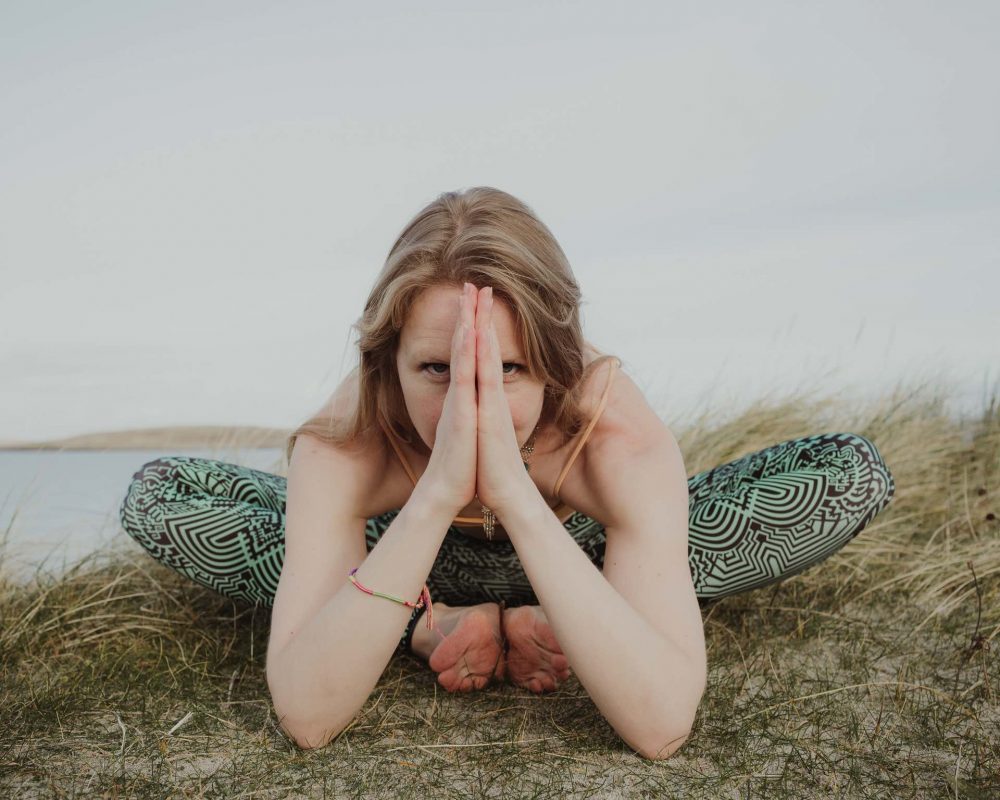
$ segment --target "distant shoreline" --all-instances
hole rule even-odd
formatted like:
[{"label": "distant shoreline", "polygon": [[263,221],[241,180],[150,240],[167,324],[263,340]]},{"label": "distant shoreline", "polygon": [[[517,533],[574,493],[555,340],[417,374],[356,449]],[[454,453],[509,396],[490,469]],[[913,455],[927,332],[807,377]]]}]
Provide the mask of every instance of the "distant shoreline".
[{"label": "distant shoreline", "polygon": [[36,442],[0,442],[0,450],[13,451],[38,450],[108,450],[179,448],[283,448],[292,430],[247,426],[176,426],[99,432]]}]

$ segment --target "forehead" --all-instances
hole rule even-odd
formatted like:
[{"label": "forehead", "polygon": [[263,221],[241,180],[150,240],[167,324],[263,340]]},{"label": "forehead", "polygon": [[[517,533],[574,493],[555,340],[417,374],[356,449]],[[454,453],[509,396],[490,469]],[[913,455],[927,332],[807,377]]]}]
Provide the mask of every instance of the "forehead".
[{"label": "forehead", "polygon": [[[459,301],[461,297],[461,287],[436,286],[421,292],[411,308],[400,334],[401,347],[411,352],[421,351],[446,356],[450,354],[452,337],[459,320]],[[513,313],[507,304],[499,298],[495,298],[492,311],[492,321],[502,348],[502,357],[512,357],[520,354],[520,339],[516,331]]]}]

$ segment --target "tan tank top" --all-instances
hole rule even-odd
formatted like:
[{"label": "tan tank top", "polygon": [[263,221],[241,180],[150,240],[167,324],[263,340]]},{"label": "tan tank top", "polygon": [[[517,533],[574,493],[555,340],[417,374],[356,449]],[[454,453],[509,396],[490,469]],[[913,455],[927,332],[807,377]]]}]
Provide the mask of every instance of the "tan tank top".
[{"label": "tan tank top", "polygon": [[[567,515],[576,511],[559,499],[559,494],[563,481],[576,458],[584,446],[606,405],[609,393],[618,365],[617,360],[611,359],[612,367],[610,371],[608,381],[596,411],[580,438],[559,475],[552,493],[559,502],[557,507],[550,507],[559,519],[563,519]],[[418,479],[396,442],[396,438],[388,429],[379,416],[379,423],[408,475],[415,487]],[[481,525],[484,520],[480,517],[466,517],[460,516],[455,518],[454,524]]]}]

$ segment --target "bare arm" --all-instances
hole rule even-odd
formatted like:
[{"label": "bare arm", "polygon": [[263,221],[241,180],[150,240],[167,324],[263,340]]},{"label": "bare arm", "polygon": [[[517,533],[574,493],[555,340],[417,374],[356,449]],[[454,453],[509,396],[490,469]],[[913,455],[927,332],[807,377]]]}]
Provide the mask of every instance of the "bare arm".
[{"label": "bare arm", "polygon": [[375,591],[416,602],[455,514],[476,495],[476,424],[475,337],[470,334],[476,291],[466,283],[458,303],[459,312],[452,339],[452,376],[438,422],[434,447],[428,464],[408,500],[370,553],[366,555],[364,503],[372,486],[385,479],[384,463],[364,456],[365,444],[358,450],[348,447],[295,446],[289,466],[285,558],[275,598],[266,672],[274,706],[285,730],[303,747],[321,747],[346,727],[367,699],[392,656],[413,611],[409,606],[364,592],[347,580],[351,569],[360,564],[355,576],[359,583]]},{"label": "bare arm", "polygon": [[[301,747],[311,748],[324,746],[350,723],[370,695],[395,650],[413,611],[402,604],[362,592],[347,579],[349,568],[336,577],[342,583],[282,648],[267,652],[267,677],[273,703],[283,727]],[[418,487],[354,574],[362,585],[415,602],[432,567],[451,520],[451,511]]]},{"label": "bare arm", "polygon": [[667,758],[686,741],[707,682],[703,627],[687,561],[687,489],[680,453],[666,436],[641,450],[610,445],[602,451],[596,468],[602,472],[599,484],[614,518],[606,527],[607,541],[603,576],[571,538],[534,487],[526,488],[522,500],[498,512],[565,656],[601,713],[629,745],[646,758]]},{"label": "bare arm", "polygon": [[686,558],[688,497],[683,460],[668,430],[650,410],[646,422],[591,442],[591,490],[600,502],[607,541],[604,576],[595,567],[558,520],[527,473],[518,468],[517,443],[502,376],[501,349],[492,320],[491,289],[486,288],[486,304],[477,308],[477,494],[503,524],[567,659],[602,714],[628,744],[648,758],[668,757],[688,737],[704,687],[699,608]]}]

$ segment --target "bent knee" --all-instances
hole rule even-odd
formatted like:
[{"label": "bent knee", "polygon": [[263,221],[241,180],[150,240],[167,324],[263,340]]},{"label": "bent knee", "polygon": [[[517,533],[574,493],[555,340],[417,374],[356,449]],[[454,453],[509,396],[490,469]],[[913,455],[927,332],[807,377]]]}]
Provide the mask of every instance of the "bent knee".
[{"label": "bent knee", "polygon": [[175,480],[177,467],[186,457],[176,456],[169,456],[155,459],[145,463],[134,473],[126,489],[125,494],[119,509],[119,519],[125,531],[134,538],[142,533],[138,520],[162,495],[164,487],[170,486]]}]

